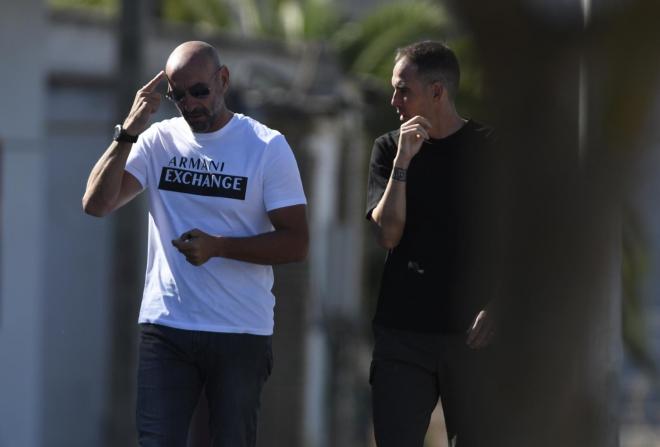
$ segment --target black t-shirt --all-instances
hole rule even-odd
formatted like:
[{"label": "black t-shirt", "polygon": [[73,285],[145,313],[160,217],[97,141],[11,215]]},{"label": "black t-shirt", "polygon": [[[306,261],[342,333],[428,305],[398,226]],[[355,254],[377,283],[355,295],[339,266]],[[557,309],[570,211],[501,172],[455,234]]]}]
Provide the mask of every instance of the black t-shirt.
[{"label": "black t-shirt", "polygon": [[[409,165],[406,188],[406,223],[400,244],[388,252],[381,283],[374,323],[387,327],[418,332],[447,333],[464,333],[477,312],[489,299],[475,274],[484,269],[478,252],[488,245],[483,230],[484,220],[493,218],[486,211],[489,199],[489,161],[492,154],[491,144],[491,130],[473,121],[468,121],[460,130],[443,139],[426,141]],[[399,130],[383,135],[375,140],[371,157],[368,184],[367,219],[383,195],[391,173],[397,149]]]}]

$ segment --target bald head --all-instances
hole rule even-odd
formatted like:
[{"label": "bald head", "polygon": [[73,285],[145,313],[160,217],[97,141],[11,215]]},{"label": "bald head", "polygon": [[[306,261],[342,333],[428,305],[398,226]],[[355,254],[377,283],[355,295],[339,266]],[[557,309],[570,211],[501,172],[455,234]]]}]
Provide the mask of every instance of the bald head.
[{"label": "bald head", "polygon": [[184,118],[194,132],[211,132],[217,130],[229,121],[233,113],[225,105],[224,96],[228,89],[229,83],[229,71],[227,67],[221,64],[217,50],[210,44],[199,41],[189,41],[180,45],[173,50],[166,63],[165,70],[168,83],[168,95],[174,102]]},{"label": "bald head", "polygon": [[221,67],[219,55],[216,49],[211,45],[205,42],[199,41],[189,41],[180,45],[173,50],[168,59],[166,65],[166,72],[171,75],[178,71],[187,69],[192,66],[203,67],[211,69]]}]

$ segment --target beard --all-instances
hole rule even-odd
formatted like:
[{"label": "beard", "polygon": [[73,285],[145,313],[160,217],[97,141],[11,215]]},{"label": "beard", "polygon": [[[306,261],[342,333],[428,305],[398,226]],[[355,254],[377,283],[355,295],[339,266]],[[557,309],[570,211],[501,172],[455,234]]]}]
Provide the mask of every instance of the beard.
[{"label": "beard", "polygon": [[211,113],[209,110],[199,108],[188,112],[182,112],[183,117],[194,132],[201,133],[207,132],[213,124],[217,117],[216,115]]}]

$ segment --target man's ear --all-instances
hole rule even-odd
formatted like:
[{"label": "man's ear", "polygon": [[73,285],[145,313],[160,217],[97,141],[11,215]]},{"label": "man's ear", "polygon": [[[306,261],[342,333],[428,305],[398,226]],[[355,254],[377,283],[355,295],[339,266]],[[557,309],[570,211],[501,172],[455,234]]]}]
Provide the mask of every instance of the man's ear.
[{"label": "man's ear", "polygon": [[220,68],[220,78],[223,92],[226,92],[229,86],[229,72],[228,68],[224,65]]},{"label": "man's ear", "polygon": [[444,85],[439,81],[434,81],[431,86],[432,91],[432,95],[435,100],[439,100],[443,97],[442,96],[445,91]]}]

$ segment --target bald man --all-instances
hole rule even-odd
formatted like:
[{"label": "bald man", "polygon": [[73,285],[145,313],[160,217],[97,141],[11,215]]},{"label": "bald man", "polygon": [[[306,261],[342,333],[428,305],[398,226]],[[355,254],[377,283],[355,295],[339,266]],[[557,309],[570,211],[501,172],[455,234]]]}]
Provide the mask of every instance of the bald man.
[{"label": "bald man", "polygon": [[[138,376],[137,425],[140,446],[185,447],[190,419],[203,389],[209,403],[211,441],[214,447],[254,446],[261,390],[272,369],[271,341],[274,306],[272,265],[304,260],[308,247],[306,201],[294,155],[283,135],[246,116],[230,111],[224,103],[230,77],[214,46],[197,41],[180,44],[170,55],[164,69],[138,91],[128,117],[116,127],[113,141],[91,171],[83,199],[83,211],[94,216],[103,217],[124,205],[146,189],[148,194],[149,218],[147,269],[139,318],[140,336]],[[156,89],[162,81],[168,84],[167,98],[173,101],[182,116],[148,125],[151,115],[157,111],[162,97]]]}]

